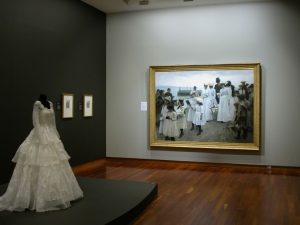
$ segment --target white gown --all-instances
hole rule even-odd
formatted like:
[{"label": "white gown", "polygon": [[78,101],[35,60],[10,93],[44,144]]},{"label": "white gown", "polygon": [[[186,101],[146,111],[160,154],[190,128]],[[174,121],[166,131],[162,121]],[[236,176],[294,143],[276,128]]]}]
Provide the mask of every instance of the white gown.
[{"label": "white gown", "polygon": [[231,121],[232,117],[230,114],[230,107],[229,92],[228,88],[222,88],[220,91],[220,99],[219,106],[218,110],[217,121],[226,122],[227,122]]},{"label": "white gown", "polygon": [[187,121],[192,122],[193,122],[195,113],[196,103],[196,102],[194,98],[190,98],[189,100],[190,104],[188,107],[189,110],[188,111]]},{"label": "white gown", "polygon": [[210,96],[210,92],[209,89],[205,89],[202,91],[203,105],[204,113],[203,117],[204,116],[203,120],[205,121],[209,121],[213,120],[213,117],[211,109],[211,100],[209,94]]},{"label": "white gown", "polygon": [[203,105],[199,105],[197,104],[195,113],[193,121],[193,124],[197,125],[201,125],[201,126],[206,124],[206,121],[204,117],[204,109]]},{"label": "white gown", "polygon": [[176,107],[176,113],[178,118],[177,123],[177,128],[180,129],[186,129],[187,127],[187,120],[185,112],[186,108],[185,106],[178,106],[180,107]]},{"label": "white gown", "polygon": [[79,186],[70,166],[68,161],[70,157],[66,152],[57,132],[55,122],[55,117],[52,102],[50,109],[46,108],[38,101],[36,101],[33,110],[33,123],[34,127],[27,138],[20,146],[12,160],[16,165],[7,189],[4,195],[0,197],[0,211],[4,210],[15,211],[23,211],[26,209],[34,210],[39,212],[63,209],[71,206],[69,202],[83,197],[83,193]]},{"label": "white gown", "polygon": [[168,111],[166,115],[167,116],[171,119],[165,119],[164,124],[163,131],[163,135],[169,137],[178,137],[179,135],[179,129],[177,127],[177,116],[176,112],[172,111]]}]

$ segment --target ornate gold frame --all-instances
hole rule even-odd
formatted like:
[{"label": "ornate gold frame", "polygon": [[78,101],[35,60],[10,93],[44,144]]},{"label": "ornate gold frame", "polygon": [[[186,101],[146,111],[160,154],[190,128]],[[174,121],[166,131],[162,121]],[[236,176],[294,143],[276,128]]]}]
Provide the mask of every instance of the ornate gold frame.
[{"label": "ornate gold frame", "polygon": [[[149,116],[150,120],[149,127],[149,141],[151,149],[159,149],[180,150],[189,149],[194,151],[213,150],[238,150],[259,151],[261,143],[260,137],[261,137],[260,131],[261,129],[260,124],[261,116],[261,67],[259,63],[247,63],[243,64],[227,64],[205,65],[191,65],[169,66],[150,66],[149,71]],[[185,141],[172,141],[158,140],[156,132],[156,109],[155,72],[165,72],[188,71],[199,71],[220,70],[253,70],[254,78],[253,118],[253,142],[249,143],[245,143],[213,142]]]}]

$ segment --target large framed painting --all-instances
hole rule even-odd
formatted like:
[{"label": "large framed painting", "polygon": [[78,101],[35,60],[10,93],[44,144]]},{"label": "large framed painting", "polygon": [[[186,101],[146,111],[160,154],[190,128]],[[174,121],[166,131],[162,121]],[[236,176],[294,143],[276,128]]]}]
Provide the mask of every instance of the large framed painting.
[{"label": "large framed painting", "polygon": [[209,150],[241,150],[260,151],[260,124],[261,72],[259,63],[249,63],[247,64],[192,65],[174,66],[151,66],[149,71],[150,79],[149,95],[150,117],[150,145],[151,149],[163,148],[178,149]]}]

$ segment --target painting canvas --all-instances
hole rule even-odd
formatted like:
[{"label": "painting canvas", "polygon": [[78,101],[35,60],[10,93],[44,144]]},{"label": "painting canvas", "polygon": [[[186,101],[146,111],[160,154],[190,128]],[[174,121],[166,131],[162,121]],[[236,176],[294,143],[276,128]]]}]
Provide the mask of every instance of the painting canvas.
[{"label": "painting canvas", "polygon": [[257,150],[259,150],[260,144],[260,66],[257,62],[253,64],[233,64],[211,65],[179,66],[150,66],[150,147],[156,147],[207,149]]}]

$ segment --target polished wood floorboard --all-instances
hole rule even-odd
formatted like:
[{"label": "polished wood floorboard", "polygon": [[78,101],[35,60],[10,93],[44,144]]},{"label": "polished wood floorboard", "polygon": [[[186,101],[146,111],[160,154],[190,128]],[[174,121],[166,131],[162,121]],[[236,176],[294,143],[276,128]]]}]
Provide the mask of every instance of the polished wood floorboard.
[{"label": "polished wood floorboard", "polygon": [[73,169],[76,175],[99,178],[139,181],[154,182],[158,184],[158,194],[156,198],[136,219],[132,224],[137,225],[300,225],[300,168],[282,168],[276,167],[268,168],[260,166],[243,166],[220,164],[189,163],[147,160],[121,159],[109,158],[96,161]]}]

